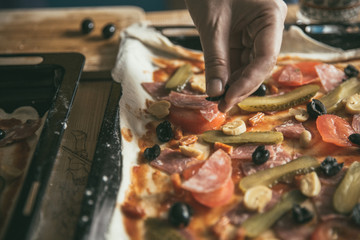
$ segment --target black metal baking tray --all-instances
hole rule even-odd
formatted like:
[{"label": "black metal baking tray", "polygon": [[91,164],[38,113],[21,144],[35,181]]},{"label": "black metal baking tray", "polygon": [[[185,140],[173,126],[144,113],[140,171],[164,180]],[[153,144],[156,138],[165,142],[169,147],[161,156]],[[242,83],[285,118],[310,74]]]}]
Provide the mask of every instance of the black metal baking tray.
[{"label": "black metal baking tray", "polygon": [[296,26],[302,29],[302,31],[310,37],[318,41],[326,44],[333,47],[340,48],[344,50],[348,50],[353,49],[360,48],[360,23],[356,22],[352,23],[337,23],[339,22],[331,23],[333,22],[310,24],[306,24],[299,22],[300,23],[289,24],[285,24],[285,30],[287,30],[292,26]]},{"label": "black metal baking tray", "polygon": [[[44,116],[47,113],[42,131],[18,196],[15,200],[15,206],[9,218],[9,221],[3,235],[3,239],[30,239],[34,230],[34,225],[35,219],[39,218],[41,201],[45,191],[59,148],[62,137],[77,88],[85,60],[84,56],[79,53],[38,53],[34,54],[0,55],[0,58],[5,65],[0,66],[0,107],[6,111],[11,112],[15,109],[21,106],[32,106],[38,111],[40,116]],[[23,59],[41,58],[41,62],[34,64],[9,64],[16,58]]]},{"label": "black metal baking tray", "polygon": [[108,229],[115,207],[117,196],[121,181],[122,162],[121,147],[121,136],[119,124],[119,102],[122,91],[121,84],[112,81],[112,84],[100,131],[90,172],[88,177],[88,181],[83,198],[81,208],[80,214],[73,239],[78,240],[86,240],[91,239],[98,240],[105,239],[105,235]]}]

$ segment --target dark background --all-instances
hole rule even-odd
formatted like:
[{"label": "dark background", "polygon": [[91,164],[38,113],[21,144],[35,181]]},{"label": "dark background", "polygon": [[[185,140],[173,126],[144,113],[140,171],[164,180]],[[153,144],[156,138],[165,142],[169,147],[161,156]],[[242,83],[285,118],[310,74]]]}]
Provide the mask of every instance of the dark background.
[{"label": "dark background", "polygon": [[[0,0],[0,9],[17,8],[41,8],[45,7],[49,8],[56,7],[73,7],[96,6],[118,6],[125,5],[138,6],[142,8],[146,11],[159,11],[163,10],[184,9],[185,7],[184,0]],[[298,0],[283,0],[289,4],[298,2]]]},{"label": "dark background", "polygon": [[19,8],[41,8],[46,7],[50,8],[55,7],[73,7],[96,6],[118,6],[125,5],[138,6],[142,8],[146,11],[156,11],[176,9],[180,9],[185,8],[184,0],[0,0],[0,9]]}]

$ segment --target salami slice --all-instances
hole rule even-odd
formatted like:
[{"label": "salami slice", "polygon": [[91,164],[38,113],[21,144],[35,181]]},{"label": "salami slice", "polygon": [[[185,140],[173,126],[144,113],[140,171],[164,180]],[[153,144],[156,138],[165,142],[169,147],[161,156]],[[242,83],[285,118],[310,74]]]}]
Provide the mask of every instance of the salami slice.
[{"label": "salami slice", "polygon": [[324,88],[325,91],[330,91],[340,84],[345,77],[345,73],[339,69],[332,65],[328,64],[320,64],[315,66],[316,71]]},{"label": "salami slice", "polygon": [[208,159],[202,166],[196,174],[184,182],[182,183],[182,187],[187,190],[193,192],[202,193],[206,193],[214,191],[218,189],[224,185],[231,176],[232,171],[231,160],[228,154],[223,151],[224,150],[219,149],[211,155]]},{"label": "salami slice", "polygon": [[278,81],[283,84],[286,85],[293,86],[295,82],[296,83],[301,83],[303,78],[303,75],[299,68],[296,67],[292,65],[288,65],[286,66],[285,66],[280,75]]}]

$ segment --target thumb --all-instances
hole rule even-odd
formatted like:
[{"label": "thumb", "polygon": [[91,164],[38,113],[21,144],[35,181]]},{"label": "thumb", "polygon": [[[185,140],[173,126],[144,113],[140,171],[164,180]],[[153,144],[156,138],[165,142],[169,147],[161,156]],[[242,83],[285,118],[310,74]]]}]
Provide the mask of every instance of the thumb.
[{"label": "thumb", "polygon": [[229,32],[228,27],[229,25],[224,21],[227,21],[223,18],[221,19],[217,19],[216,24],[212,26],[206,26],[205,30],[199,29],[200,37],[204,54],[205,65],[206,83],[207,94],[212,97],[219,96],[224,93],[225,86],[228,80],[229,74]]}]

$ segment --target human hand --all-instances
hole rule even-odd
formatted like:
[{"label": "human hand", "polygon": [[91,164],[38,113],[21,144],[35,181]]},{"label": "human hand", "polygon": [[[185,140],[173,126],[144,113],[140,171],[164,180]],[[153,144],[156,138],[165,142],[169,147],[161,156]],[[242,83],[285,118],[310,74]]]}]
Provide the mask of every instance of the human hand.
[{"label": "human hand", "polygon": [[276,62],[277,57],[280,51],[285,18],[287,10],[286,4],[281,0],[185,0],[187,7],[194,22],[199,32],[201,42],[204,53],[207,90],[207,94],[211,97],[219,96],[223,94],[227,84],[229,87],[224,97],[219,101],[219,110],[223,112],[227,111],[235,104],[241,101],[255,91],[256,91],[266,77],[268,77]]}]

